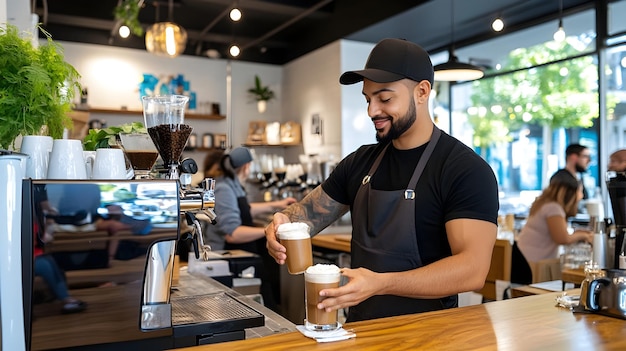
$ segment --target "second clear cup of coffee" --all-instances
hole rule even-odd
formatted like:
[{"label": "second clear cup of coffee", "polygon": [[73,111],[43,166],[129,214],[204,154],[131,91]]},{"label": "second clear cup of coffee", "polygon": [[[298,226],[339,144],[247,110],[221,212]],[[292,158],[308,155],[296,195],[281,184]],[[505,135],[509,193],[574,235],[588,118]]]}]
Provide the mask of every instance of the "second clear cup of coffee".
[{"label": "second clear cup of coffee", "polygon": [[338,322],[338,310],[334,310],[329,312],[323,309],[319,309],[317,306],[324,298],[320,296],[320,291],[324,289],[333,288],[338,288],[340,285],[341,271],[335,264],[317,264],[314,266],[308,267],[305,272],[305,299],[306,311],[305,328],[314,331],[329,331],[338,329],[340,326]]},{"label": "second clear cup of coffee", "polygon": [[302,274],[308,267],[313,265],[311,237],[310,239],[309,228],[306,223],[292,222],[294,223],[285,223],[280,225],[277,230],[277,235],[282,245],[285,246],[287,258],[286,261],[289,274]]}]

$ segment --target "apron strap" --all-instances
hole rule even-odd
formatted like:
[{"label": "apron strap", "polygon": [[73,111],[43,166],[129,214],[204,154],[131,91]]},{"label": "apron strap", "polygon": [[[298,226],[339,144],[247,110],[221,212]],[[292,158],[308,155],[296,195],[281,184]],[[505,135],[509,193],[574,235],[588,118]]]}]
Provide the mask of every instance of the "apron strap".
[{"label": "apron strap", "polygon": [[370,168],[367,175],[363,178],[362,182],[362,186],[368,184],[371,178],[371,177],[378,167],[390,143],[388,143],[379,154]]},{"label": "apron strap", "polygon": [[432,154],[436,145],[441,134],[440,130],[437,126],[433,125],[433,129],[430,140],[424,152],[420,158],[417,165],[412,177],[409,182],[407,189],[405,192],[405,199],[414,199],[415,195],[414,190],[420,177],[424,170],[426,165]]},{"label": "apron strap", "polygon": [[[414,190],[427,162],[432,154],[441,134],[440,129],[435,125],[433,125],[433,130],[428,144],[423,154],[420,159],[405,191],[404,198],[408,200],[413,200],[415,197],[415,192]],[[362,185],[365,185],[369,183],[371,176],[377,169],[389,145],[388,143],[379,154],[370,168],[367,175],[362,179]]]}]

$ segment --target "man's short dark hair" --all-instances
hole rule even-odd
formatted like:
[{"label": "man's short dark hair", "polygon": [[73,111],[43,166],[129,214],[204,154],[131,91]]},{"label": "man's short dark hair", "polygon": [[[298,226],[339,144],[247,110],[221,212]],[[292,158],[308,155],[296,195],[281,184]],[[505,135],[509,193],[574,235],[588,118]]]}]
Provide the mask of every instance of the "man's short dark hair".
[{"label": "man's short dark hair", "polygon": [[566,151],[565,150],[566,157],[574,154],[578,155],[584,150],[589,148],[585,146],[580,144],[571,144],[567,146]]}]

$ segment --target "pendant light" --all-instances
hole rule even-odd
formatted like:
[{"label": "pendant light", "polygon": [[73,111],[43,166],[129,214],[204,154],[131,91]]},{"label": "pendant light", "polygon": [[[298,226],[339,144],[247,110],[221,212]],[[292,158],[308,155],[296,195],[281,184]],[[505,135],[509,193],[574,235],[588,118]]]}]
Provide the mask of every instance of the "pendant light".
[{"label": "pendant light", "polygon": [[477,66],[466,63],[459,62],[454,52],[454,0],[451,0],[451,44],[449,50],[449,60],[445,63],[434,66],[434,81],[468,81],[482,78],[484,75],[483,69]]},{"label": "pendant light", "polygon": [[554,33],[553,38],[556,42],[561,42],[565,39],[566,35],[563,26],[562,13],[563,3],[562,5],[562,0],[560,0],[559,3],[559,17],[558,28],[556,32]]},{"label": "pendant light", "polygon": [[[147,51],[154,54],[173,58],[183,53],[185,49],[187,40],[187,33],[185,29],[172,21],[173,7],[173,0],[169,0],[169,22],[161,22],[153,24],[146,32],[145,41]],[[157,6],[157,14],[158,12],[158,4]]]},{"label": "pendant light", "polygon": [[493,21],[491,26],[494,31],[497,32],[501,32],[504,28],[504,22],[501,16],[499,14]]},{"label": "pendant light", "polygon": [[229,15],[230,19],[234,22],[236,22],[240,21],[242,17],[242,13],[238,5],[238,1],[235,1],[235,2],[232,8],[229,13]]}]

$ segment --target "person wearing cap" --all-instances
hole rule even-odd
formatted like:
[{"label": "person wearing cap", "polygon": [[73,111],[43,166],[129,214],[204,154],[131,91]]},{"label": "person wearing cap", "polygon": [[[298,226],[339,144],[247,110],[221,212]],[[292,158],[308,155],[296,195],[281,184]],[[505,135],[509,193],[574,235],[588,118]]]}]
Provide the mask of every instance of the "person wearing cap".
[{"label": "person wearing cap", "polygon": [[273,220],[265,229],[268,251],[282,265],[289,254],[276,237],[276,229],[280,224],[292,221],[307,222],[313,236],[350,210],[352,219],[351,268],[341,269],[348,282],[339,288],[324,289],[319,294],[326,298],[317,305],[319,309],[334,310],[349,307],[347,321],[355,321],[450,308],[458,305],[458,293],[480,289],[485,284],[497,231],[498,191],[496,178],[490,166],[472,150],[434,125],[428,109],[434,73],[428,53],[418,45],[401,39],[384,39],[373,48],[363,70],[345,72],[340,78],[341,85],[362,82],[362,91],[376,132],[377,144],[362,146],[341,161],[327,179],[301,201],[274,215]]},{"label": "person wearing cap", "polygon": [[[250,169],[253,158],[250,150],[244,147],[238,147],[223,155],[220,162],[223,175],[216,178],[215,185],[215,203],[214,210],[217,217],[216,225],[209,225],[205,227],[205,242],[209,244],[212,250],[233,250],[238,249],[258,254],[264,259],[263,272],[257,272],[262,279],[261,293],[267,307],[275,309],[275,299],[272,295],[274,290],[269,282],[271,280],[277,280],[278,268],[273,260],[267,254],[265,237],[263,227],[256,226],[252,220],[256,216],[265,213],[271,213],[285,208],[297,200],[291,197],[276,201],[248,203],[246,190],[243,185],[250,173]],[[275,266],[275,270],[271,270],[270,264]]]}]

